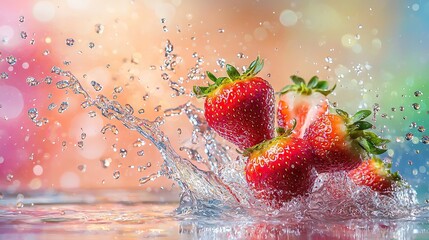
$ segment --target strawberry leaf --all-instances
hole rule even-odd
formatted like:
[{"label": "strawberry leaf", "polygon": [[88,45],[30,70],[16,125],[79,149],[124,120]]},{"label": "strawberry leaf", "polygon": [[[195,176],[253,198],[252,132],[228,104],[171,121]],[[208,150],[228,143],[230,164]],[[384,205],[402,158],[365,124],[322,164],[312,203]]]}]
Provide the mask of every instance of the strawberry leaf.
[{"label": "strawberry leaf", "polygon": [[372,132],[365,131],[364,133],[364,137],[370,141],[376,146],[381,146],[386,144],[390,142],[390,140],[381,138],[376,134]]},{"label": "strawberry leaf", "polygon": [[217,78],[213,75],[215,74],[210,73],[212,72],[207,71],[206,74],[210,80],[211,80],[216,83],[217,82]]},{"label": "strawberry leaf", "polygon": [[326,81],[319,81],[314,88],[317,89],[323,90],[327,90],[328,88],[328,82]]},{"label": "strawberry leaf", "polygon": [[312,89],[316,87],[319,82],[319,78],[317,76],[313,76],[310,80],[307,85],[308,88]]},{"label": "strawberry leaf", "polygon": [[352,129],[357,130],[364,130],[369,129],[373,127],[373,124],[370,123],[365,121],[359,121],[355,122],[351,125],[350,126]]},{"label": "strawberry leaf", "polygon": [[293,75],[290,77],[292,81],[293,81],[295,85],[302,86],[300,85],[305,85],[305,83],[304,79],[295,75]]},{"label": "strawberry leaf", "polygon": [[209,87],[195,86],[194,85],[193,90],[197,97],[198,98],[206,96],[208,93],[209,88],[210,90],[210,85]]},{"label": "strawberry leaf", "polygon": [[361,110],[359,111],[352,116],[351,121],[354,122],[360,121],[366,118],[371,115],[371,111],[369,110]]},{"label": "strawberry leaf", "polygon": [[371,147],[370,147],[368,142],[365,138],[361,137],[357,137],[359,138],[356,138],[356,140],[359,144],[366,152],[370,152],[371,151]]},{"label": "strawberry leaf", "polygon": [[345,120],[346,120],[347,123],[349,120],[349,114],[343,110],[339,109],[336,109],[336,113]]},{"label": "strawberry leaf", "polygon": [[227,74],[231,80],[235,80],[240,78],[240,74],[237,69],[233,66],[229,64],[227,64],[226,67],[227,70]]}]

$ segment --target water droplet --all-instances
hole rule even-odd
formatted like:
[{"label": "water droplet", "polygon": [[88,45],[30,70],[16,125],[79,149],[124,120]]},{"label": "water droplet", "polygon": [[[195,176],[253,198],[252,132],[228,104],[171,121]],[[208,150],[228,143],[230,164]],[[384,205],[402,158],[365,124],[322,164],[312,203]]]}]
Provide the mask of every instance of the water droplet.
[{"label": "water droplet", "polygon": [[159,112],[162,106],[160,105],[159,105],[155,107],[154,110],[155,112]]},{"label": "water droplet", "polygon": [[415,110],[419,110],[420,108],[420,104],[416,103],[413,103],[412,106]]},{"label": "water droplet", "polygon": [[84,140],[86,138],[87,134],[83,132],[82,134],[81,132],[81,140]]},{"label": "water droplet", "polygon": [[161,18],[161,23],[165,23],[166,22],[166,18]]},{"label": "water droplet", "polygon": [[140,156],[144,156],[145,153],[144,150],[141,150],[137,152],[137,155]]},{"label": "water droplet", "polygon": [[141,108],[141,109],[138,110],[139,115],[140,114],[142,114],[146,111],[145,110]]},{"label": "water droplet", "polygon": [[24,16],[20,16],[19,18],[19,22],[23,23],[25,21],[25,17]]},{"label": "water droplet", "polygon": [[102,86],[98,83],[95,81],[91,81],[91,85],[93,86],[94,90],[99,91],[103,90],[102,89]]},{"label": "water droplet", "polygon": [[16,203],[16,207],[19,208],[23,208],[24,207],[24,203],[20,201]]},{"label": "water droplet", "polygon": [[68,102],[62,102],[60,105],[60,106],[58,110],[59,113],[64,113],[62,112],[66,111],[69,106]]},{"label": "water droplet", "polygon": [[17,63],[17,59],[13,56],[10,56],[6,57],[6,62],[12,66],[16,64]]},{"label": "water droplet", "polygon": [[38,116],[38,112],[37,108],[30,108],[28,111],[28,115],[30,119],[34,121]]},{"label": "water droplet", "polygon": [[48,76],[44,79],[44,82],[49,85],[50,84],[52,83],[52,77]]},{"label": "water droplet", "polygon": [[155,173],[150,175],[149,176],[140,178],[139,181],[140,185],[142,185],[150,181],[153,181],[157,179],[158,178],[158,174]]},{"label": "water droplet", "polygon": [[423,93],[420,91],[415,91],[414,94],[417,98],[418,97],[422,95]]},{"label": "water droplet", "polygon": [[415,122],[411,122],[409,126],[409,128],[416,128],[417,127],[417,123]]},{"label": "water droplet", "polygon": [[145,145],[146,144],[145,141],[139,138],[140,139],[138,139],[133,143],[133,147],[140,147]]},{"label": "water droplet", "polygon": [[172,53],[174,48],[170,41],[171,40],[167,40],[165,47],[165,54],[167,55]]},{"label": "water droplet", "polygon": [[39,83],[35,78],[30,76],[31,77],[27,77],[26,79],[26,83],[29,85],[27,86],[35,86],[39,85]]},{"label": "water droplet", "polygon": [[56,86],[58,89],[62,89],[66,88],[70,86],[70,84],[68,80],[60,80],[62,81],[58,81],[56,84]]},{"label": "water droplet", "polygon": [[95,31],[97,34],[101,34],[103,33],[105,28],[104,25],[100,24],[96,24],[95,27]]},{"label": "water droplet", "polygon": [[89,48],[91,48],[91,49],[95,47],[95,43],[91,42],[88,44]]},{"label": "water droplet", "polygon": [[400,111],[404,111],[405,107],[404,109],[404,106],[400,106],[399,110],[400,108]]},{"label": "water droplet", "polygon": [[85,109],[86,108],[90,106],[90,103],[87,101],[85,101],[81,103],[81,108]]},{"label": "water droplet", "polygon": [[126,149],[121,148],[119,152],[121,157],[124,158],[126,157],[128,152],[127,151]]},{"label": "water droplet", "polygon": [[180,128],[178,128],[177,131],[179,135],[182,133],[182,129]]},{"label": "water droplet", "polygon": [[113,178],[115,179],[119,179],[120,175],[120,174],[119,170],[115,170],[113,173]]},{"label": "water droplet", "polygon": [[423,126],[419,126],[418,129],[419,132],[425,132],[425,127]]},{"label": "water droplet", "polygon": [[101,130],[101,133],[105,134],[107,130],[110,130],[114,135],[118,135],[119,131],[116,126],[109,123],[110,124],[106,124]]},{"label": "water droplet", "polygon": [[51,103],[50,105],[49,103],[48,110],[52,110],[56,108],[57,105],[55,103]]},{"label": "water droplet", "polygon": [[168,32],[168,30],[167,26],[163,26],[163,28],[162,28],[164,32]]},{"label": "water droplet", "polygon": [[21,31],[20,35],[22,39],[26,39],[28,36],[26,32],[25,31]]},{"label": "water droplet", "polygon": [[62,145],[64,148],[67,144],[67,142],[66,141],[62,141]]},{"label": "water droplet", "polygon": [[114,88],[114,92],[118,94],[122,92],[123,91],[123,87],[121,86],[116,87]]},{"label": "water droplet", "polygon": [[89,117],[92,118],[96,117],[97,115],[95,111],[91,111],[89,112],[88,113]]},{"label": "water droplet", "polygon": [[78,170],[82,172],[86,172],[87,166],[84,164],[80,164],[82,165],[78,165]]},{"label": "water droplet", "polygon": [[84,142],[82,141],[78,141],[77,145],[79,148],[83,148],[84,144]]},{"label": "water droplet", "polygon": [[103,168],[107,168],[111,165],[112,161],[112,160],[111,158],[107,158],[107,159],[100,160],[101,163]]},{"label": "water droplet", "polygon": [[222,58],[218,58],[220,59],[217,59],[216,63],[218,63],[216,64],[222,68],[224,68],[226,64],[226,60]]},{"label": "water droplet", "polygon": [[7,181],[11,182],[14,176],[12,175],[14,174],[7,174],[6,179]]},{"label": "water droplet", "polygon": [[425,135],[427,136],[422,136],[421,141],[423,144],[429,144],[429,136]]},{"label": "water droplet", "polygon": [[224,33],[226,31],[223,29],[218,29],[219,34],[220,33]]},{"label": "water droplet", "polygon": [[50,51],[48,50],[44,50],[43,55],[46,56],[50,54]]},{"label": "water droplet", "polygon": [[169,75],[166,73],[162,73],[161,75],[162,79],[166,81],[170,80]]},{"label": "water droplet", "polygon": [[8,75],[6,72],[2,72],[0,75],[0,79],[8,79],[9,76]]},{"label": "water droplet", "polygon": [[75,41],[73,38],[67,38],[66,41],[66,45],[69,46],[73,46]]},{"label": "water droplet", "polygon": [[406,134],[405,139],[409,141],[410,140],[412,139],[414,135],[413,134],[409,132],[409,133]]},{"label": "water droplet", "polygon": [[333,63],[333,59],[330,57],[325,57],[325,61],[328,63]]}]

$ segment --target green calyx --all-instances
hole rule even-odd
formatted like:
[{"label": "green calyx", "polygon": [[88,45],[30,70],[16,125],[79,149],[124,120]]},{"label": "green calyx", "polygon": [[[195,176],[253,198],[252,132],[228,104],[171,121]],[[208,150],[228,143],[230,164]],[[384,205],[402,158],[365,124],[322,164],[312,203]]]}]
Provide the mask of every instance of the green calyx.
[{"label": "green calyx", "polygon": [[313,76],[309,81],[307,84],[304,79],[298,76],[294,75],[293,75],[290,77],[294,84],[285,86],[285,87],[281,89],[281,91],[277,93],[281,95],[290,92],[296,92],[302,95],[310,95],[314,92],[322,93],[325,97],[326,96],[333,92],[336,87],[336,83],[330,90],[329,87],[328,82],[324,80],[321,81],[317,76]]},{"label": "green calyx", "polygon": [[295,118],[293,124],[292,128],[288,129],[282,128],[280,127],[276,128],[276,130],[277,136],[273,138],[262,142],[244,150],[244,151],[240,153],[244,155],[244,156],[248,156],[252,153],[260,150],[265,149],[273,143],[276,142],[281,139],[289,137],[292,133],[294,129],[296,126],[296,122]]},{"label": "green calyx", "polygon": [[241,80],[247,79],[252,77],[259,73],[263,69],[264,61],[259,58],[258,55],[257,59],[252,62],[247,69],[241,75],[238,70],[233,66],[229,64],[226,65],[226,70],[228,77],[221,77],[217,78],[214,74],[208,71],[206,72],[207,76],[213,83],[206,86],[193,86],[193,90],[197,97],[206,97],[210,93],[217,89],[219,86],[236,81]]},{"label": "green calyx", "polygon": [[336,113],[345,121],[347,128],[348,133],[351,138],[359,143],[359,144],[367,153],[377,155],[381,154],[387,151],[383,146],[391,141],[390,140],[381,138],[376,134],[367,130],[375,127],[370,123],[363,120],[372,114],[370,110],[363,110],[356,112],[352,117],[346,112],[340,109],[336,109]]},{"label": "green calyx", "polygon": [[381,175],[388,179],[393,181],[396,182],[401,182],[402,178],[399,173],[398,171],[394,172],[391,171],[392,164],[390,163],[386,163],[379,158],[377,157],[373,157],[372,161],[373,160],[376,166],[375,166]]}]

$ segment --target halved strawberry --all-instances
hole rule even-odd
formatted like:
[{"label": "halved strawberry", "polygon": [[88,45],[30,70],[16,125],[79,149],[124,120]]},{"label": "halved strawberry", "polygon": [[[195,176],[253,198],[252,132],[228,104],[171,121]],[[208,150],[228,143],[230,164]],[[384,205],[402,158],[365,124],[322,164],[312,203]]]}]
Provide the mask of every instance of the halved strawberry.
[{"label": "halved strawberry", "polygon": [[328,89],[328,81],[320,81],[317,76],[312,77],[307,84],[303,78],[294,75],[290,77],[294,84],[285,86],[279,93],[280,98],[279,99],[277,111],[277,118],[278,126],[284,128],[290,128],[293,124],[294,118],[296,121],[296,126],[293,135],[301,137],[303,136],[307,127],[315,120],[322,115],[327,113],[328,109],[328,100],[326,96],[330,94],[335,89],[336,85],[330,89]]},{"label": "halved strawberry", "polygon": [[248,158],[247,164],[245,168],[246,178],[250,186],[255,192],[256,197],[265,200],[268,204],[274,207],[281,206],[281,203],[291,200],[294,197],[303,195],[309,193],[314,183],[315,177],[315,173],[312,169],[312,163],[313,157],[310,147],[307,142],[300,138],[290,136],[290,131],[270,140],[268,140],[244,151]]},{"label": "halved strawberry", "polygon": [[402,179],[398,172],[392,173],[391,170],[391,163],[387,164],[383,162],[380,158],[374,157],[366,161],[365,161],[355,169],[351,170],[348,175],[356,184],[370,187],[373,190],[385,195],[391,194],[400,183]]},{"label": "halved strawberry", "polygon": [[218,78],[208,71],[207,76],[215,83],[205,87],[194,87],[194,91],[197,97],[206,97],[204,106],[206,119],[209,126],[215,130],[219,135],[233,143],[241,149],[249,148],[263,141],[274,137],[274,111],[275,107],[274,98],[274,91],[270,84],[264,79],[254,76],[263,68],[263,61],[258,58],[253,61],[244,73],[240,74],[235,67],[227,64],[227,71],[228,77],[222,77]]},{"label": "halved strawberry", "polygon": [[313,122],[306,131],[304,135],[304,139],[309,142],[312,148],[315,158],[314,164],[316,169],[319,173],[340,171],[341,170],[348,171],[357,167],[361,162],[369,157],[369,154],[380,154],[386,151],[383,147],[389,140],[381,138],[374,133],[368,130],[374,126],[370,123],[362,120],[371,115],[371,111],[367,110],[358,111],[355,115],[351,116],[344,111],[337,109],[335,114],[327,114],[320,117]]}]

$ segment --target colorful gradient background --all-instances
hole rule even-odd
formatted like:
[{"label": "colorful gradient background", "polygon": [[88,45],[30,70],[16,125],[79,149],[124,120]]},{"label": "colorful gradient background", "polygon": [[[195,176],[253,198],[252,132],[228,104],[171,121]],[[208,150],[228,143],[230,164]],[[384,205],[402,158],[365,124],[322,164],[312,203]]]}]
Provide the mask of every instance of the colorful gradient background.
[{"label": "colorful gradient background", "polygon": [[[338,86],[336,92],[330,99],[341,108],[353,113],[360,108],[377,109],[374,121],[378,133],[391,139],[390,150],[383,157],[392,159],[394,169],[399,171],[418,190],[420,199],[429,198],[429,187],[427,183],[429,147],[420,141],[427,133],[409,125],[427,126],[429,122],[428,105],[429,87],[427,83],[429,53],[429,1],[311,1],[244,1],[132,0],[128,1],[82,0],[0,0],[0,191],[9,193],[33,190],[67,190],[105,188],[143,189],[149,191],[174,188],[169,180],[161,178],[139,187],[138,179],[158,171],[162,160],[155,148],[148,143],[139,147],[132,146],[138,135],[125,129],[117,122],[110,122],[98,112],[91,118],[88,113],[97,109],[81,109],[82,98],[64,90],[56,90],[55,83],[62,78],[51,75],[50,70],[54,65],[73,72],[93,95],[101,93],[122,103],[133,106],[137,116],[151,120],[162,116],[164,110],[189,101],[202,107],[202,101],[186,95],[172,97],[173,91],[161,76],[166,40],[170,40],[180,60],[174,72],[168,72],[170,79],[177,82],[182,81],[187,94],[195,84],[205,84],[206,80],[191,80],[190,69],[201,63],[200,74],[207,70],[224,72],[222,60],[240,67],[246,65],[258,55],[265,59],[265,67],[261,73],[277,90],[289,82],[288,77],[295,73],[307,78],[317,75]],[[162,128],[176,147],[189,143],[189,126],[183,118],[168,118]],[[38,108],[38,120],[45,118],[49,121],[38,127],[26,114],[29,108]],[[109,131],[102,135],[101,128],[108,123],[116,125],[119,135]],[[98,93],[89,84],[95,79],[104,88]],[[62,102],[69,102],[69,108],[60,115],[58,108]],[[27,80],[30,76],[40,83],[36,86],[29,86]],[[404,137],[410,131],[415,137],[408,142]],[[44,79],[53,76],[53,83],[48,85]],[[120,155],[120,148],[128,150],[127,156]],[[107,160],[111,165],[103,167],[100,161]],[[72,47],[66,44],[67,39],[74,39]],[[414,102],[420,104],[420,110],[413,109]],[[124,88],[120,94],[113,91],[118,87]],[[51,110],[47,108],[52,102],[57,106]],[[15,64],[10,63],[11,56],[17,59]],[[120,177],[113,177],[116,170],[120,172]],[[421,91],[423,95],[415,96],[415,91]],[[143,157],[136,153],[144,149]],[[144,109],[144,113],[137,113],[139,109]],[[82,141],[82,133],[87,135]],[[97,26],[103,29],[97,32]]]}]

